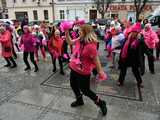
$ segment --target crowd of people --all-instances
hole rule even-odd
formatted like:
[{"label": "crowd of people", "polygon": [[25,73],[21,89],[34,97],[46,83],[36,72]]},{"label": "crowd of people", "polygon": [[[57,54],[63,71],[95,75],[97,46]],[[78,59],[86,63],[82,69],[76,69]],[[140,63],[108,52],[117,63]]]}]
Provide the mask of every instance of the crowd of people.
[{"label": "crowd of people", "polygon": [[[17,52],[23,51],[23,60],[26,66],[25,71],[32,70],[28,61],[28,55],[35,68],[33,72],[37,72],[39,70],[38,63],[40,58],[38,53],[41,52],[43,61],[46,62],[46,54],[49,54],[51,56],[53,67],[53,72],[57,72],[56,61],[57,59],[59,62],[60,74],[63,75],[65,74],[63,67],[63,62],[68,62],[71,70],[70,77],[70,84],[73,91],[76,97],[76,101],[71,104],[71,107],[75,107],[79,106],[84,105],[83,95],[88,96],[95,104],[101,108],[103,115],[107,115],[107,109],[105,101],[100,99],[90,88],[90,77],[92,73],[96,73],[99,79],[107,79],[100,62],[98,53],[99,43],[96,33],[97,27],[95,23],[91,25],[87,24],[83,21],[78,20],[78,19],[72,22],[72,26],[64,29],[62,27],[62,23],[52,26],[47,25],[44,21],[39,25],[28,26],[28,20],[24,19],[20,25],[18,21],[14,21],[14,26],[7,22],[6,23],[2,22],[0,24],[0,40],[2,51],[2,56],[6,62],[5,67],[9,67],[12,69],[17,67],[16,59],[17,57]],[[139,20],[135,23],[133,23],[129,20],[124,20],[120,22],[116,17],[110,24],[106,25],[106,29],[104,31],[105,35],[103,39],[105,43],[105,50],[107,50],[108,56],[107,54],[108,59],[113,57],[113,51],[117,49],[121,51],[119,57],[119,67],[120,73],[119,78],[117,84],[119,86],[123,86],[128,66],[131,67],[134,75],[137,81],[137,85],[142,88],[143,87],[142,80],[142,76],[145,72],[145,53],[148,57],[149,69],[152,75],[155,73],[154,62],[155,60],[159,60],[160,48],[160,23],[159,28],[155,33],[152,29],[151,25],[147,19],[143,21]],[[154,51],[156,48],[156,57],[154,57]]]}]

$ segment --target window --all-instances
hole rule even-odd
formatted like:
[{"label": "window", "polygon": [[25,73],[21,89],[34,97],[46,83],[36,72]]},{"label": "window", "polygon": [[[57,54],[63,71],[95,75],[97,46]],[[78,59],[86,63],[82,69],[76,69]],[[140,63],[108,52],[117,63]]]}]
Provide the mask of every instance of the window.
[{"label": "window", "polygon": [[44,10],[44,19],[47,20],[49,19],[48,14],[48,10]]},{"label": "window", "polygon": [[38,20],[38,17],[37,10],[34,10],[33,12],[33,16],[34,20]]},{"label": "window", "polygon": [[65,19],[65,17],[64,10],[60,10],[60,19]]}]

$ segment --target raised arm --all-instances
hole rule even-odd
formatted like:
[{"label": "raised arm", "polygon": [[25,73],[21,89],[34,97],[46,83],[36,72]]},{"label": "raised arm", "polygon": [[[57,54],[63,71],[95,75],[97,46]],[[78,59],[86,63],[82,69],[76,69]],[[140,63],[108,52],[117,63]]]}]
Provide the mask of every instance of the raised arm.
[{"label": "raised arm", "polygon": [[69,33],[68,29],[67,31],[65,31],[66,40],[69,45],[73,45],[74,44],[74,40],[73,42],[69,34]]}]

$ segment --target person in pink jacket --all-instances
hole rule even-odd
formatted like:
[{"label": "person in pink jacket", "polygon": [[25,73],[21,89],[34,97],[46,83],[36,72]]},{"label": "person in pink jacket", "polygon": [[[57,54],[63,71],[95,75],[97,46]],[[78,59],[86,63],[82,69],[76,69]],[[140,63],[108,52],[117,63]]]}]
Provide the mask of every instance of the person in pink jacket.
[{"label": "person in pink jacket", "polygon": [[63,68],[62,55],[63,57],[63,41],[61,37],[60,36],[60,31],[57,29],[56,29],[51,36],[51,37],[48,44],[48,48],[51,54],[52,54],[53,64],[53,72],[56,72],[57,68],[56,67],[56,59],[58,59],[60,67],[60,74],[64,75],[65,74]]},{"label": "person in pink jacket", "polygon": [[[159,41],[157,34],[152,30],[151,24],[147,23],[149,24],[146,24],[143,31],[142,30],[142,35],[143,33],[145,43],[148,48],[148,49],[153,55],[154,50],[156,47],[156,45]],[[154,59],[149,57],[148,55],[148,57],[149,69],[152,74],[154,74],[155,73],[154,68]]]},{"label": "person in pink jacket", "polygon": [[10,31],[8,30],[6,30],[6,28],[5,24],[2,23],[0,26],[0,41],[2,48],[2,55],[6,61],[7,63],[8,64],[4,65],[4,67],[8,67],[13,68],[17,67],[17,65],[12,56],[13,55],[12,50],[12,46],[13,48],[12,43],[12,35]]},{"label": "person in pink jacket", "polygon": [[79,36],[81,36],[75,40],[72,40],[69,33],[69,30],[65,30],[66,40],[69,45],[74,45],[74,48],[73,53],[70,60],[69,67],[71,69],[70,78],[70,85],[75,95],[76,99],[75,101],[71,103],[71,107],[76,107],[84,105],[83,96],[84,95],[88,97],[98,106],[99,106],[104,116],[107,114],[107,109],[106,102],[103,100],[99,98],[99,96],[90,89],[90,80],[91,74],[94,68],[96,68],[99,76],[103,76],[101,75],[104,74],[98,55],[97,46],[98,42],[97,37],[93,30],[92,26],[87,24],[83,24],[85,25],[80,26]]},{"label": "person in pink jacket", "polygon": [[24,48],[23,57],[24,63],[26,64],[26,68],[24,70],[26,71],[31,69],[30,65],[27,59],[28,59],[28,55],[30,54],[30,59],[33,64],[34,64],[35,68],[34,72],[37,72],[38,71],[38,67],[34,59],[34,55],[35,45],[35,38],[29,30],[29,28],[26,24],[23,28],[24,33],[21,38],[20,45],[21,47],[23,43]]}]

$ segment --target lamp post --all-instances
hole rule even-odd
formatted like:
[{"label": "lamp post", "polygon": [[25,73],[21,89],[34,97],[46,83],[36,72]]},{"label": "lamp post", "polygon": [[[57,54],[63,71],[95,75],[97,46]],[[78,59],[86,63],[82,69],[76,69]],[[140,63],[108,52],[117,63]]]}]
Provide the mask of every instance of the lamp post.
[{"label": "lamp post", "polygon": [[55,4],[54,1],[55,0],[53,0],[49,3],[52,5],[52,18],[54,23],[55,19],[55,8],[53,7],[55,7],[54,4]]}]

